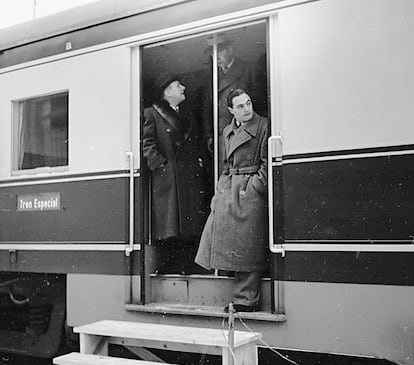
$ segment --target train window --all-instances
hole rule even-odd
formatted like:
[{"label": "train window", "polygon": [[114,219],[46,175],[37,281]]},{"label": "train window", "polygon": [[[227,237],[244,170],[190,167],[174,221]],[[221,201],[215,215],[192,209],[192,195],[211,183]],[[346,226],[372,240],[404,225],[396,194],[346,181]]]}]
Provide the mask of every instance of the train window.
[{"label": "train window", "polygon": [[14,171],[27,170],[46,167],[50,168],[68,165],[68,92],[61,92],[55,94],[16,101],[14,103],[14,161]]}]

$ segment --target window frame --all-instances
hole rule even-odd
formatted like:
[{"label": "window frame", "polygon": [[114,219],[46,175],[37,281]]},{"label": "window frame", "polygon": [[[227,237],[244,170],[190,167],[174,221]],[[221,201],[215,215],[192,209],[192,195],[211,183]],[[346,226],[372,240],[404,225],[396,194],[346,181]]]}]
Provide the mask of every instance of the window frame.
[{"label": "window frame", "polygon": [[[57,90],[46,93],[33,95],[17,99],[11,100],[11,129],[12,133],[11,154],[11,175],[14,176],[35,175],[45,173],[65,172],[69,170],[70,158],[69,156],[70,142],[69,132],[70,128],[70,109],[69,107],[70,103],[69,99],[70,95],[69,89],[65,89],[61,90]],[[20,110],[19,112],[20,105],[25,102],[36,99],[54,96],[66,93],[67,99],[67,133],[68,137],[67,146],[67,162],[65,165],[57,166],[42,166],[23,169],[19,169],[18,164],[20,149],[20,138],[19,134],[20,124]]]}]

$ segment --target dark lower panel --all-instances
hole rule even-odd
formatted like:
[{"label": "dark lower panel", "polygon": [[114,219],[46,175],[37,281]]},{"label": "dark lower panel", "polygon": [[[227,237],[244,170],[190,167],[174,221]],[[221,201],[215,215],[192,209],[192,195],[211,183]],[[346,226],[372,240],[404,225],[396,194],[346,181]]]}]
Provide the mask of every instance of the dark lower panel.
[{"label": "dark lower panel", "polygon": [[362,158],[343,160],[323,161],[283,165],[283,172],[284,236],[286,240],[357,240],[361,239],[382,240],[411,240],[414,233],[414,155],[398,155],[393,156]]},{"label": "dark lower panel", "polygon": [[[0,242],[49,241],[53,242],[66,241],[102,241],[106,242],[115,241],[126,242],[128,235],[128,178],[118,178],[116,179],[108,179],[33,185],[12,187],[0,187]],[[60,193],[60,210],[40,211],[17,211],[17,196],[30,195],[41,193]]]},{"label": "dark lower panel", "polygon": [[287,252],[285,258],[275,257],[275,276],[276,280],[298,281],[311,282],[330,282],[364,284],[403,285],[414,286],[414,253],[358,252]]},{"label": "dark lower panel", "polygon": [[131,270],[135,275],[140,275],[141,255],[140,251],[134,251],[130,257],[126,257],[125,252],[111,251],[27,251],[25,250],[12,252],[0,250],[0,265],[1,271],[33,273],[53,273],[57,274],[64,273],[84,273],[114,275],[129,275]]}]

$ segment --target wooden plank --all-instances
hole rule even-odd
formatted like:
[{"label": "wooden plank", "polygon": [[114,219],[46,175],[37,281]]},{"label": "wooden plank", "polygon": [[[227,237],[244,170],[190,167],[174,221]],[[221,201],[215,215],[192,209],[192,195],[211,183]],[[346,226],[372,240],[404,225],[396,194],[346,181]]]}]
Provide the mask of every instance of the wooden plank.
[{"label": "wooden plank", "polygon": [[[73,328],[74,332],[92,335],[101,335],[115,338],[136,339],[141,339],[151,343],[168,343],[171,347],[175,344],[186,344],[196,346],[228,347],[228,340],[226,331],[219,329],[177,326],[158,324],[106,320]],[[255,342],[263,336],[259,333],[240,331],[234,331],[234,344],[235,348],[251,342]]]},{"label": "wooden plank", "polygon": [[57,365],[160,365],[159,362],[146,361],[142,360],[128,359],[115,357],[111,357],[99,355],[87,354],[82,354],[74,352],[68,354],[57,357],[53,359],[53,363]]},{"label": "wooden plank", "polygon": [[[124,309],[134,312],[157,313],[165,313],[177,315],[186,315],[199,317],[228,318],[228,313],[223,312],[223,306],[203,306],[175,303],[151,303],[146,305],[132,304],[126,304]],[[272,322],[286,322],[286,315],[282,314],[273,314],[263,311],[258,312],[240,312],[235,315],[244,320],[250,320]]]},{"label": "wooden plank", "polygon": [[110,337],[110,343],[123,346],[130,347],[140,347],[173,351],[195,353],[204,353],[214,355],[222,355],[222,347],[216,346],[203,345],[174,342],[161,341],[141,339],[136,339],[117,337]]},{"label": "wooden plank", "polygon": [[93,336],[80,333],[79,341],[80,343],[80,352],[83,353],[95,354],[104,355],[108,355],[108,339],[100,336]]},{"label": "wooden plank", "polygon": [[230,352],[228,348],[223,348],[222,359],[222,365],[236,364],[239,365],[253,365],[258,364],[258,357],[257,348],[255,344],[247,344],[235,349],[234,353],[236,360],[230,363],[230,357],[234,356]]},{"label": "wooden plank", "polygon": [[136,355],[141,359],[148,361],[152,361],[161,363],[165,363],[165,361],[154,354],[148,350],[142,347],[137,347],[125,346],[127,349]]}]

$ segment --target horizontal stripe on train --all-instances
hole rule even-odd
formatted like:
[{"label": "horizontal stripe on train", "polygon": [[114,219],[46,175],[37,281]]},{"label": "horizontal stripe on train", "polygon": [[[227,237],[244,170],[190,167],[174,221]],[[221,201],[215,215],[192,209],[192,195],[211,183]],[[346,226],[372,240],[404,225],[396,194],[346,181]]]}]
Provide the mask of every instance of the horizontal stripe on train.
[{"label": "horizontal stripe on train", "polygon": [[285,258],[275,257],[274,273],[277,280],[316,282],[325,282],[386,285],[397,285],[414,286],[414,273],[412,269],[414,265],[414,253],[355,252],[287,252]]},{"label": "horizontal stripe on train", "polygon": [[385,155],[388,153],[392,154],[398,152],[414,153],[414,144],[409,144],[405,145],[401,145],[385,146],[364,148],[350,149],[339,150],[331,151],[326,151],[306,153],[290,154],[283,155],[282,160],[287,161],[301,159],[310,159],[314,158],[335,157],[342,156],[344,157],[352,155],[361,155],[378,154]]}]

